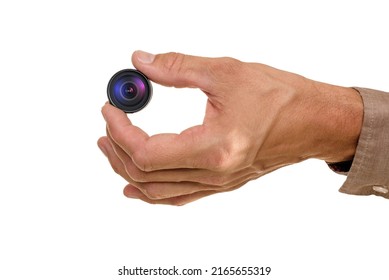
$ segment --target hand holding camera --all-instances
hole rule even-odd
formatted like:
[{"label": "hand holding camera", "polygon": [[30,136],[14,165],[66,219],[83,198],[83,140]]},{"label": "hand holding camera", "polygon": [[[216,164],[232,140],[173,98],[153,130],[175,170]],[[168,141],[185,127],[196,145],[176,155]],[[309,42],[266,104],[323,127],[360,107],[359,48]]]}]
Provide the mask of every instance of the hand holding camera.
[{"label": "hand holding camera", "polygon": [[[125,195],[132,198],[137,198],[150,203],[181,205],[215,193],[233,190],[252,180],[281,167],[314,157],[332,162],[348,160],[354,155],[362,120],[362,103],[359,95],[355,90],[316,82],[295,74],[283,71],[258,63],[246,63],[230,58],[206,58],[173,53],[154,55],[138,51],[132,57],[133,65],[145,75],[139,77],[129,73],[124,79],[121,72],[113,77],[108,87],[113,93],[109,100],[119,108],[107,104],[103,107],[102,112],[107,124],[107,136],[99,139],[98,145],[109,160],[113,169],[129,183],[124,190]],[[155,82],[166,86],[199,88],[207,95],[208,99],[205,117],[202,125],[189,128],[179,134],[161,134],[150,136],[138,127],[134,126],[123,111],[132,112],[142,108],[147,104],[149,97],[145,101],[137,95],[142,96],[143,90],[151,87],[148,83],[146,76]],[[126,109],[126,105],[139,107]],[[138,78],[142,83],[138,84]]]}]

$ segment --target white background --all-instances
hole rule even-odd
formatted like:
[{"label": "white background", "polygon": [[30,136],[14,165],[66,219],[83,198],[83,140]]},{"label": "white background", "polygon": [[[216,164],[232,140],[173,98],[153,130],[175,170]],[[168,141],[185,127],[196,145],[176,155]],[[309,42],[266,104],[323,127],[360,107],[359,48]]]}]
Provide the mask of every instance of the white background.
[{"label": "white background", "polygon": [[[183,207],[157,206],[126,198],[121,193],[126,183],[112,171],[106,159],[97,148],[96,141],[106,130],[100,110],[106,99],[106,85],[112,74],[121,69],[131,67],[130,57],[133,51],[140,49],[155,53],[174,51],[203,56],[230,56],[245,61],[260,62],[325,82],[347,86],[362,86],[389,91],[388,73],[389,57],[388,29],[389,23],[385,1],[165,1],[0,1],[0,8],[0,226],[0,279],[152,279],[148,277],[125,277],[117,275],[117,270],[123,266],[199,268],[211,270],[211,266],[272,266],[272,271],[269,277],[233,277],[240,279],[389,279],[387,261],[389,228],[388,223],[389,201],[378,197],[359,197],[342,194],[337,191],[346,178],[332,173],[323,162],[312,160],[279,170],[255,181],[234,192],[212,196]],[[134,123],[152,134],[162,132],[176,132],[202,121],[205,99],[201,91],[166,88],[154,84],[154,98],[145,110],[131,117]],[[227,279],[209,275],[173,279]]]}]

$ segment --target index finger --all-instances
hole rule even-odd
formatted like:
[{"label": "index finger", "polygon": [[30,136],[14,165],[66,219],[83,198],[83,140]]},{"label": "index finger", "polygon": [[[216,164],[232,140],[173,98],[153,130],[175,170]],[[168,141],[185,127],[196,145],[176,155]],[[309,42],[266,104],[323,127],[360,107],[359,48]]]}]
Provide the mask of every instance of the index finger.
[{"label": "index finger", "polygon": [[217,167],[220,160],[220,157],[216,149],[216,156],[214,147],[220,147],[217,136],[209,137],[209,129],[203,125],[195,126],[188,129],[179,134],[158,134],[150,137],[142,130],[132,124],[125,113],[109,104],[107,104],[103,107],[102,112],[107,123],[108,130],[112,139],[131,157],[135,165],[140,169],[144,171],[150,171],[167,169],[192,168],[210,169],[209,167]]}]

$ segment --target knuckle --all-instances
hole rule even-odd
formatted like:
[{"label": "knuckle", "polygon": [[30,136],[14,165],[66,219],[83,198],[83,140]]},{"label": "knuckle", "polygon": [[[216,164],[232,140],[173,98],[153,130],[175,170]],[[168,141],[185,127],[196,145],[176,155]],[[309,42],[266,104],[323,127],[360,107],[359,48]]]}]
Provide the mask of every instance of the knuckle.
[{"label": "knuckle", "polygon": [[169,53],[165,56],[166,58],[163,64],[164,69],[168,72],[178,73],[181,72],[183,63],[185,58],[185,56],[184,54],[171,52],[172,53]]},{"label": "knuckle", "polygon": [[203,182],[203,183],[211,186],[222,187],[226,185],[229,182],[226,176],[219,174],[218,175],[206,178],[205,179]]},{"label": "knuckle", "polygon": [[165,198],[163,195],[162,191],[161,193],[161,188],[156,184],[152,183],[142,184],[142,190],[144,194],[148,199],[155,200],[159,200]]},{"label": "knuckle", "polygon": [[111,125],[107,127],[107,130],[110,137],[114,143],[125,143],[126,141],[126,136],[127,138],[126,132],[125,130],[118,127],[114,125]]},{"label": "knuckle", "polygon": [[133,181],[136,182],[140,183],[147,182],[146,173],[137,168],[133,168],[132,166],[126,168],[128,174]]},{"label": "knuckle", "polygon": [[222,58],[218,58],[214,59],[210,62],[208,66],[209,67],[209,71],[213,77],[218,77],[222,76],[226,75],[226,76],[239,74],[243,63],[236,59],[228,57],[224,57]]},{"label": "knuckle", "polygon": [[153,169],[151,163],[148,159],[144,152],[139,151],[135,151],[137,152],[134,152],[132,158],[133,162],[140,170],[141,171],[145,172],[152,171]]},{"label": "knuckle", "polygon": [[220,187],[226,186],[227,185],[229,181],[226,176],[219,176],[215,178],[215,185],[219,186]]},{"label": "knuckle", "polygon": [[[230,137],[230,139],[226,141],[213,151],[210,155],[208,164],[211,168],[211,170],[216,171],[220,173],[230,173],[245,166],[245,161],[247,157],[247,153],[245,141],[241,139],[233,137]],[[227,183],[227,176],[221,176],[214,179],[218,185],[223,185]]]},{"label": "knuckle", "polygon": [[110,136],[114,142],[120,142],[123,138],[121,130],[116,129],[116,128],[117,127],[113,126],[109,128],[109,132]]},{"label": "knuckle", "polygon": [[224,147],[220,147],[216,149],[209,155],[208,161],[208,165],[215,171],[221,172],[225,172],[229,170],[231,166],[231,154],[229,150]]},{"label": "knuckle", "polygon": [[174,87],[182,87],[195,84],[194,83],[198,78],[198,74],[193,64],[188,62],[188,56],[180,53],[168,53],[165,57],[161,67],[164,72],[175,80]]}]

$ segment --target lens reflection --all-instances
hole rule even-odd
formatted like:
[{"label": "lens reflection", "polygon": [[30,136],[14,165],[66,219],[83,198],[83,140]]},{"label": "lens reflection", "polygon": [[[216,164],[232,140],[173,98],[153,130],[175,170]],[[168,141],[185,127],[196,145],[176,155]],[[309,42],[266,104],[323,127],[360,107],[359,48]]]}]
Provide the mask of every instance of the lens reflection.
[{"label": "lens reflection", "polygon": [[120,71],[112,77],[108,85],[108,97],[111,103],[124,111],[129,113],[138,111],[145,107],[149,101],[151,97],[152,93],[152,88],[150,83],[146,77],[141,73],[136,70],[128,69]]}]

